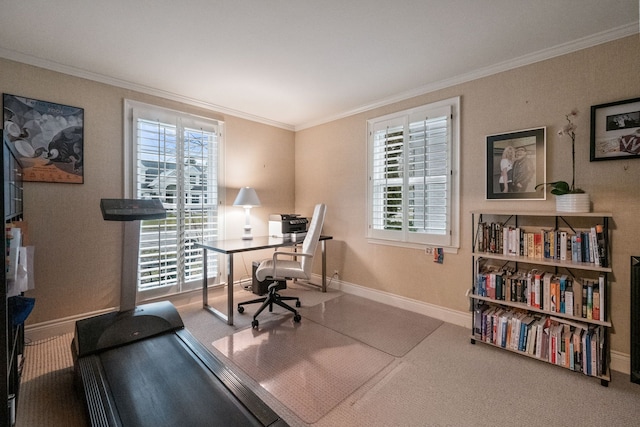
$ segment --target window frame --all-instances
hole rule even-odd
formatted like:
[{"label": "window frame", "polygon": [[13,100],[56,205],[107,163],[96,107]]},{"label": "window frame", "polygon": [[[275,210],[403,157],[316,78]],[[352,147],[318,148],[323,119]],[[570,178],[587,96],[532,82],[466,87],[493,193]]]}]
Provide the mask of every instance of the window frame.
[{"label": "window frame", "polygon": [[[460,96],[377,117],[367,120],[367,227],[366,236],[369,243],[423,249],[427,247],[437,247],[442,248],[447,252],[457,252],[460,246],[460,116]],[[402,143],[403,158],[408,149],[409,135],[408,131],[410,123],[415,123],[414,117],[426,115],[448,108],[450,112],[448,143],[448,162],[447,197],[450,207],[447,212],[447,225],[448,231],[444,235],[409,232],[406,218],[402,218],[402,230],[383,230],[374,228],[374,204],[375,200],[374,187],[374,165],[375,131],[383,125],[390,124],[403,126]],[[408,189],[404,189],[402,199],[403,212],[407,212],[408,202]],[[404,182],[408,182],[409,178],[403,178]]]},{"label": "window frame", "polygon": [[[217,161],[216,165],[217,187],[217,234],[220,238],[224,238],[224,216],[225,196],[224,191],[226,187],[224,181],[224,121],[203,117],[142,102],[125,99],[124,104],[124,194],[124,198],[136,198],[136,180],[135,176],[138,172],[137,157],[137,145],[135,129],[137,125],[137,119],[151,114],[159,120],[169,123],[176,121],[183,121],[189,123],[182,126],[185,128],[192,128],[199,126],[203,129],[216,129],[217,137]],[[139,300],[148,300],[156,297],[191,291],[201,287],[202,277],[191,280],[180,278],[177,284],[143,290],[139,288],[140,283],[136,282],[136,295]],[[216,253],[209,255],[209,278],[213,284],[219,284],[222,277],[226,277],[225,265]],[[179,179],[177,187],[182,187]]]}]

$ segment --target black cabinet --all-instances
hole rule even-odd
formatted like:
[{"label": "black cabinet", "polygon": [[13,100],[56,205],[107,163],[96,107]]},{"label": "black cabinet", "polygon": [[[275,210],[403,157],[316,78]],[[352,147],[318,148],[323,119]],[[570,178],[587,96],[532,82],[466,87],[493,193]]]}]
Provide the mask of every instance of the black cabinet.
[{"label": "black cabinet", "polygon": [[[0,271],[0,342],[1,351],[0,362],[0,416],[0,425],[11,426],[15,419],[19,391],[21,362],[24,346],[24,340],[23,325],[13,326],[8,295],[7,276],[7,259],[6,252],[8,245],[6,227],[2,239],[5,250],[5,256],[0,257],[2,261],[2,267]],[[1,188],[3,201],[1,215],[4,219],[5,227],[12,222],[22,220],[23,203],[22,169],[17,157],[3,137],[2,161],[3,171],[3,184]]]}]

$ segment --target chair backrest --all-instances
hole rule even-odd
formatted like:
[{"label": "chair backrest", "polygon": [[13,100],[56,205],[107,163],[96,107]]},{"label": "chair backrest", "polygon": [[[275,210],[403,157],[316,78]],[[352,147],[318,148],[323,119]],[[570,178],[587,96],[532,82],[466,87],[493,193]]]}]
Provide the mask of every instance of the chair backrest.
[{"label": "chair backrest", "polygon": [[316,250],[319,239],[325,218],[326,206],[325,204],[317,204],[314,209],[314,212],[306,235],[302,245],[301,253],[309,254],[312,257],[301,257],[301,265],[304,272],[309,278],[313,264],[313,256]]}]

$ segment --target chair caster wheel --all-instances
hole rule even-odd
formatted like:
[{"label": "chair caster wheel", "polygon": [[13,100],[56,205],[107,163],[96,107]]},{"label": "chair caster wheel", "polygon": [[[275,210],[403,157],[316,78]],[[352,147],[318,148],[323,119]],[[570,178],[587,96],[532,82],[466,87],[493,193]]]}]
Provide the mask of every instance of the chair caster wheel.
[{"label": "chair caster wheel", "polygon": [[243,313],[245,310],[243,306],[238,306],[237,310],[239,313]]},{"label": "chair caster wheel", "polygon": [[295,305],[297,308],[301,307],[301,304],[299,300],[297,301],[296,301]]},{"label": "chair caster wheel", "polygon": [[257,319],[254,319],[251,324],[252,328],[257,329],[258,329],[259,323]]},{"label": "chair caster wheel", "polygon": [[297,314],[295,314],[293,318],[294,322],[299,323],[301,320],[301,315]]}]

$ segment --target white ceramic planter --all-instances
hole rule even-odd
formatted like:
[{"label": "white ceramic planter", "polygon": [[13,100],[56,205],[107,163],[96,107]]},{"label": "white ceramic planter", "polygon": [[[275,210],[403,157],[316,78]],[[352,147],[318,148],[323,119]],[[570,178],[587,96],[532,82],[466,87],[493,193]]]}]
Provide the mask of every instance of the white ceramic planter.
[{"label": "white ceramic planter", "polygon": [[555,196],[556,198],[556,210],[560,212],[572,212],[577,213],[590,212],[591,209],[590,204],[590,198],[588,193],[579,193],[577,194],[568,194]]}]

